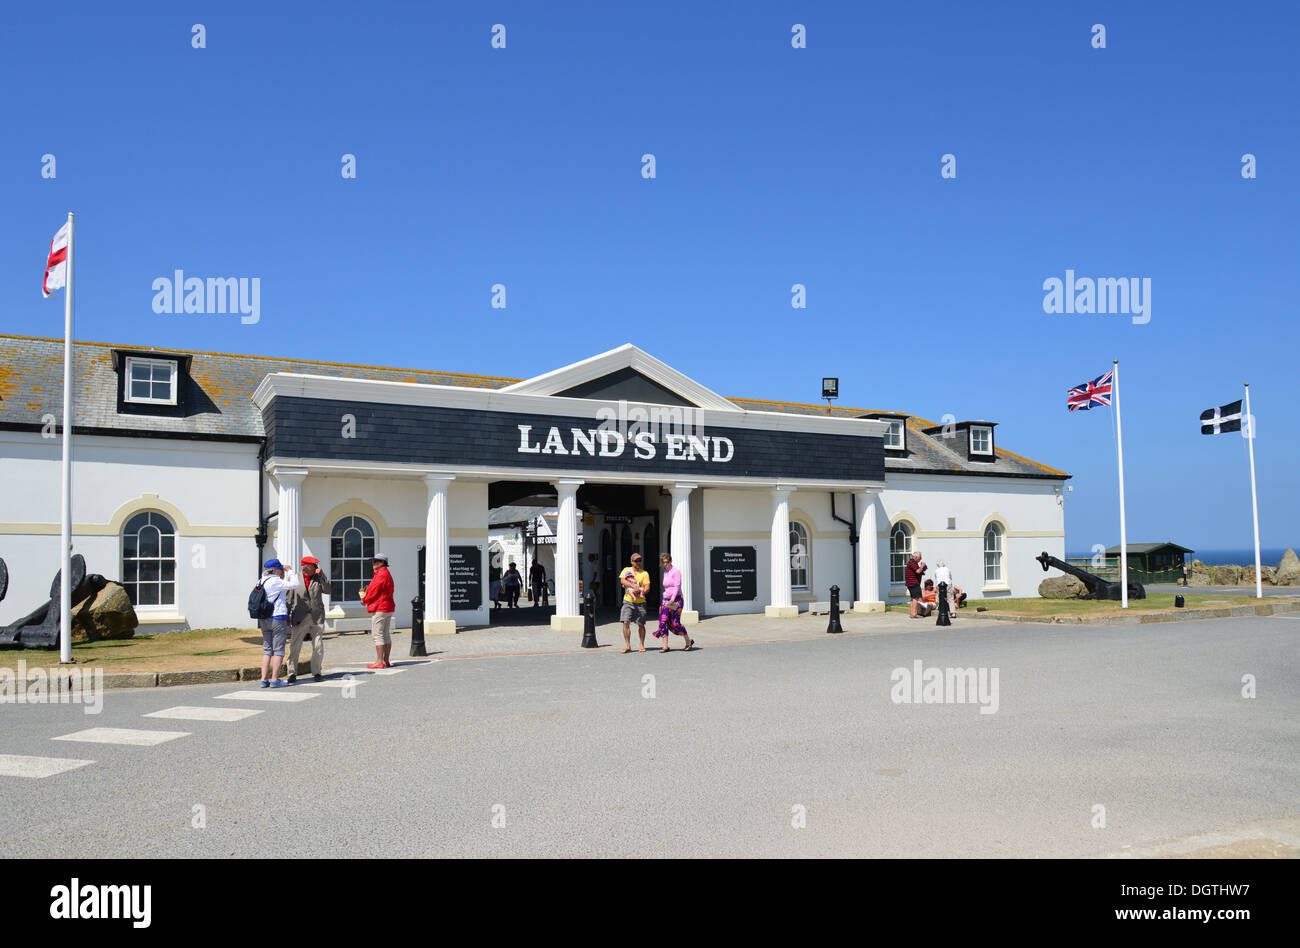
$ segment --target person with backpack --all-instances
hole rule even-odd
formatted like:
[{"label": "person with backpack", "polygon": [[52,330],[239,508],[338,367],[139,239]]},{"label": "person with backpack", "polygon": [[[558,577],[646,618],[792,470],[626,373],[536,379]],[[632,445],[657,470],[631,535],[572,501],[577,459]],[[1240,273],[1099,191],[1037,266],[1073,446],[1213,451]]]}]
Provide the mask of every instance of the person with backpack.
[{"label": "person with backpack", "polygon": [[395,615],[395,585],[388,568],[388,556],[376,553],[372,560],[373,576],[370,582],[361,590],[362,600],[371,616],[373,641],[376,649],[376,662],[365,666],[370,669],[390,668],[391,639]]},{"label": "person with backpack", "polygon": [[263,640],[263,653],[260,687],[284,687],[289,683],[278,680],[280,667],[283,660],[288,632],[289,611],[287,601],[287,593],[291,590],[302,588],[300,578],[290,569],[286,569],[278,559],[273,558],[264,563],[265,574],[250,595],[249,600],[250,617],[258,618]]},{"label": "person with backpack", "polygon": [[301,560],[301,571],[304,589],[290,590],[287,595],[291,633],[287,657],[288,683],[296,683],[299,656],[305,638],[310,635],[312,643],[311,667],[314,680],[318,682],[323,681],[323,634],[325,613],[324,594],[328,581],[320,568],[318,558],[306,556]]}]

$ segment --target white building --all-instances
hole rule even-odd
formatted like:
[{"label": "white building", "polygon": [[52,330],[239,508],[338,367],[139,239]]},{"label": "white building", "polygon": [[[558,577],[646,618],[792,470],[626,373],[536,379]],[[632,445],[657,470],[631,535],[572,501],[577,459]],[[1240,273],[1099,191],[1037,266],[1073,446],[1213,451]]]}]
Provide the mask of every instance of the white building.
[{"label": "white building", "polygon": [[[1043,551],[1064,557],[1062,487],[1068,474],[1008,452],[995,443],[993,422],[973,421],[941,426],[904,414],[722,397],[630,344],[528,380],[88,343],[75,344],[73,543],[90,570],[124,582],[146,627],[250,627],[245,600],[265,558],[319,557],[332,583],[335,624],[360,627],[366,620],[357,596],[375,550],[390,555],[402,623],[417,588],[417,547],[427,548],[425,631],[440,634],[489,622],[489,511],[529,503],[557,510],[548,577],[555,583],[555,629],[580,629],[578,581],[599,580],[602,599],[612,596],[616,571],[638,549],[658,582],[658,552],[670,550],[685,574],[686,619],[732,612],[788,616],[837,585],[846,606],[869,611],[906,597],[901,568],[908,551],[920,547],[930,565],[944,559],[971,598],[1034,595],[1043,573],[1032,557]],[[43,602],[58,566],[62,341],[0,335],[0,556],[8,562],[12,587],[0,610],[1,626]]]}]

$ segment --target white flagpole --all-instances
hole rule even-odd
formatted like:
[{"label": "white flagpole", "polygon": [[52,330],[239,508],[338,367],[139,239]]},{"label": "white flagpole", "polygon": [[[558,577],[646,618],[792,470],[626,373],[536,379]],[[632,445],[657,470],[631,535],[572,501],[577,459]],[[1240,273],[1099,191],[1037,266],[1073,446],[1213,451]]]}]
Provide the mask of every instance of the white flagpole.
[{"label": "white flagpole", "polygon": [[1261,553],[1260,548],[1256,481],[1253,444],[1255,436],[1254,421],[1251,411],[1249,383],[1245,383],[1245,394],[1246,420],[1249,427],[1248,439],[1250,463],[1253,517],[1254,523],[1255,563],[1256,591],[1257,598],[1262,598]]},{"label": "white flagpole", "polygon": [[1115,359],[1113,368],[1114,400],[1116,421],[1120,512],[1120,575],[1122,608],[1128,608],[1128,585],[1124,477],[1122,443],[1122,427],[1120,401],[1118,359]]},{"label": "white flagpole", "polygon": [[71,551],[71,434],[73,421],[72,400],[73,276],[73,212],[68,213],[68,237],[66,261],[64,374],[63,399],[62,465],[61,477],[62,485],[60,616],[60,663],[71,663],[72,620]]}]

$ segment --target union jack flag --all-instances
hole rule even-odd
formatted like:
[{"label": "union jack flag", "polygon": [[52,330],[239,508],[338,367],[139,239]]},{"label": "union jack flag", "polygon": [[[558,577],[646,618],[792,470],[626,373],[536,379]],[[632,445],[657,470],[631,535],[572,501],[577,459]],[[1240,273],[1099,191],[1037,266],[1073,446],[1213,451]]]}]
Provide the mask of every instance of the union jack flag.
[{"label": "union jack flag", "polygon": [[1078,410],[1088,410],[1096,405],[1107,406],[1111,404],[1110,398],[1112,391],[1113,370],[1093,380],[1081,384],[1069,390],[1067,394],[1067,406],[1070,412]]}]

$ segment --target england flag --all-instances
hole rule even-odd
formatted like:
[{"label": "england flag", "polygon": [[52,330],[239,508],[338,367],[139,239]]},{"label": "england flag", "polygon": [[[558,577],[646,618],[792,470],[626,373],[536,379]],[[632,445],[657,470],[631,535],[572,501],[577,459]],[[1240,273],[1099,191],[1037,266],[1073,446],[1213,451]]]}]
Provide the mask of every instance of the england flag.
[{"label": "england flag", "polygon": [[1200,414],[1201,434],[1208,435],[1241,431],[1243,415],[1241,399],[1223,406],[1205,410]]},{"label": "england flag", "polygon": [[56,234],[51,243],[43,283],[43,294],[46,299],[56,290],[65,287],[67,271],[67,259],[70,230],[70,223],[65,223]]}]

